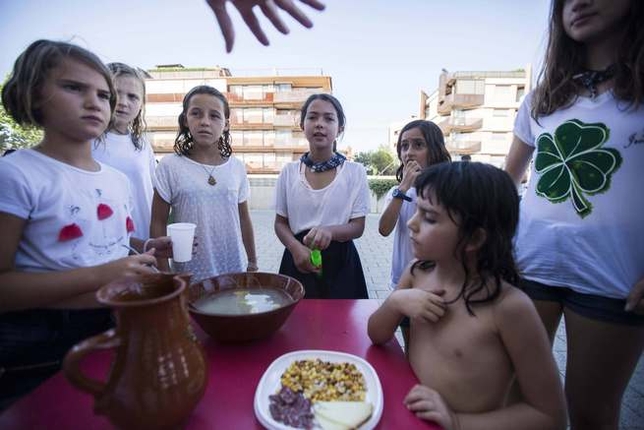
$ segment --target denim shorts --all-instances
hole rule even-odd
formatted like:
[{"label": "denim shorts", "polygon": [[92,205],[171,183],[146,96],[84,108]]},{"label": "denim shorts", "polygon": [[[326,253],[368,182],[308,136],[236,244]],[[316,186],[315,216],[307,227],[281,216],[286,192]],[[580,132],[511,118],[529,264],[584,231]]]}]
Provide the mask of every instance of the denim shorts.
[{"label": "denim shorts", "polygon": [[557,302],[563,306],[584,317],[595,320],[616,324],[634,326],[640,326],[644,325],[644,315],[639,315],[632,312],[628,312],[624,310],[626,300],[603,297],[598,295],[584,294],[576,292],[569,288],[550,286],[533,281],[522,279],[519,285],[522,290],[533,300]]}]

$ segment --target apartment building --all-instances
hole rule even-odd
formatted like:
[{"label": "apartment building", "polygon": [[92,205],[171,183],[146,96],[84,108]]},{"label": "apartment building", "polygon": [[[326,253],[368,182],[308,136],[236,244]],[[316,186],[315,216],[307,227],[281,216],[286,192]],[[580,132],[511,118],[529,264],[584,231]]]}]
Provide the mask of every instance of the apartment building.
[{"label": "apartment building", "polygon": [[308,150],[308,143],[299,126],[300,110],[302,104],[310,94],[322,92],[332,93],[331,77],[323,75],[321,71],[263,70],[252,71],[245,76],[233,76],[229,69],[221,67],[201,68],[186,68],[179,64],[158,66],[148,71],[150,78],[146,79],[147,100],[145,117],[148,127],[149,137],[158,158],[172,151],[177,131],[177,118],[181,111],[183,97],[192,88],[198,85],[210,85],[225,94],[229,102],[231,113],[230,120],[233,154],[245,163],[248,173],[278,174],[286,163],[297,159]]},{"label": "apartment building", "polygon": [[419,118],[433,121],[442,129],[447,147],[454,160],[459,160],[462,155],[469,154],[473,160],[487,162],[500,167],[504,164],[513,136],[512,132],[517,111],[524,96],[530,90],[532,77],[530,65],[525,69],[513,71],[465,71],[452,73],[445,71],[440,75],[438,89],[428,95],[421,91]]}]

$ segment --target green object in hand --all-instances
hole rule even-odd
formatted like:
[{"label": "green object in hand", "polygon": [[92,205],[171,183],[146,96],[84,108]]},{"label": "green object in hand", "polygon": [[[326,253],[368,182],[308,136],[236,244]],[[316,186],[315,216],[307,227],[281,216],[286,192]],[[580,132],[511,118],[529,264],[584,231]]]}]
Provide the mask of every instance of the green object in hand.
[{"label": "green object in hand", "polygon": [[[317,268],[321,269],[322,265],[322,258],[321,251],[317,249],[313,249],[310,254],[310,260],[313,265]],[[321,276],[322,273],[320,269],[320,272],[318,272],[318,276]]]}]

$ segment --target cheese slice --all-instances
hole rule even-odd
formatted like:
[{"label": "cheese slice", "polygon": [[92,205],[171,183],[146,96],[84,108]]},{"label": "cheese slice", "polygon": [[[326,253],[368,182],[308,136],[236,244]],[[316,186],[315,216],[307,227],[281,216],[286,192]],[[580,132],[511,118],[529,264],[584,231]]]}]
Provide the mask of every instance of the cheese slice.
[{"label": "cheese slice", "polygon": [[315,403],[314,413],[321,427],[325,430],[348,430],[357,429],[369,419],[373,412],[373,405],[368,402],[342,401],[320,401]]}]

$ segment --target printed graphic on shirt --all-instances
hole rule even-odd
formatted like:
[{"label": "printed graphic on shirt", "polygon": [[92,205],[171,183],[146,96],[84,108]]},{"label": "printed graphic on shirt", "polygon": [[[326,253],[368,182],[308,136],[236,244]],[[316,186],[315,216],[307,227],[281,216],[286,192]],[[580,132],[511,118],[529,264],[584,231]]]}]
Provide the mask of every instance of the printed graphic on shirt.
[{"label": "printed graphic on shirt", "polygon": [[[89,251],[99,256],[112,254],[122,243],[126,243],[128,238],[124,233],[131,233],[135,228],[133,220],[128,216],[128,206],[106,198],[100,188],[92,191],[80,190],[84,197],[79,200],[84,202],[78,205],[73,204],[68,207],[68,221],[57,233],[57,241],[62,242],[69,242],[71,249],[71,257],[75,260],[82,259],[82,254]],[[80,241],[81,237],[87,240]]]},{"label": "printed graphic on shirt", "polygon": [[553,203],[561,203],[570,199],[577,214],[582,218],[588,216],[592,211],[592,205],[586,197],[607,191],[610,187],[611,175],[620,167],[622,160],[620,153],[615,149],[601,147],[609,139],[609,129],[602,123],[585,123],[576,119],[572,119],[565,122],[557,127],[553,135],[546,133],[541,134],[536,140],[537,152],[535,159],[535,170],[540,175],[536,188],[537,195],[544,197]]}]

